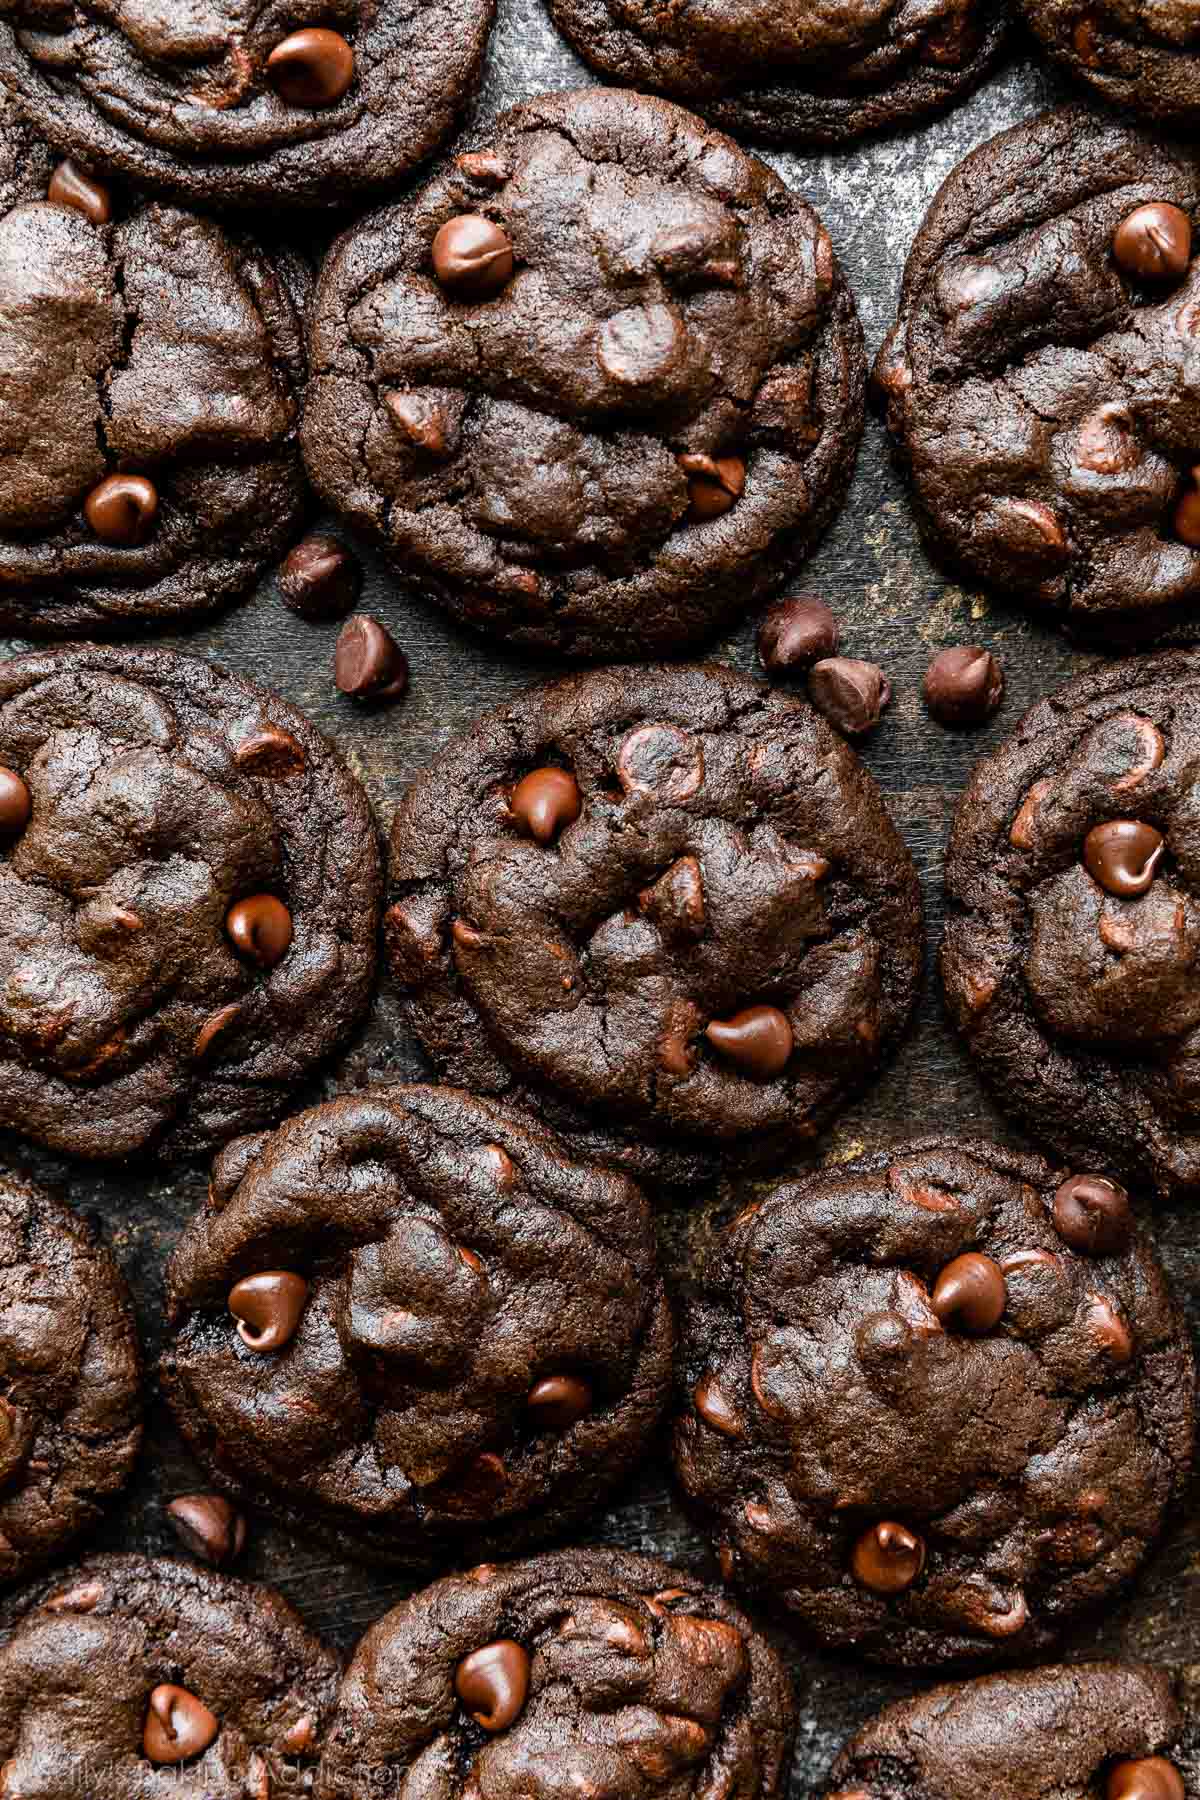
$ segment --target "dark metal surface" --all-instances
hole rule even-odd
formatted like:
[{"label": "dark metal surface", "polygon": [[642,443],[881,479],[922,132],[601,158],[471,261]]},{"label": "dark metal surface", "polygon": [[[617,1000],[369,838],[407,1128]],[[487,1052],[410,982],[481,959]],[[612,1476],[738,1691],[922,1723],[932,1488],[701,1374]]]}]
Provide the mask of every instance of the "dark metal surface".
[{"label": "dark metal surface", "polygon": [[[896,687],[895,701],[864,754],[888,795],[925,880],[931,951],[940,936],[940,866],[951,808],[973,759],[1013,726],[1027,704],[1094,659],[1001,605],[949,584],[923,556],[877,420],[871,420],[848,504],[801,580],[827,597],[843,622],[846,651],[882,662]],[[337,741],[368,788],[384,832],[404,786],[475,713],[555,669],[503,653],[400,594],[368,556],[369,586],[363,603],[389,626],[412,659],[412,688],[406,706],[369,712],[338,696],[332,682],[333,627],[307,625],[285,609],[271,580],[248,605],[192,634],[167,640],[180,649],[212,658],[281,691]],[[890,324],[904,256],[925,208],[948,170],[972,147],[1063,93],[1022,51],[969,104],[923,130],[819,159],[768,153],[768,160],[821,211],[856,292],[871,353]],[[929,979],[916,1028],[884,1079],[817,1148],[827,1161],[918,1131],[993,1132],[1015,1141],[985,1097],[942,1018],[935,982]],[[154,1359],[160,1334],[160,1277],[163,1258],[205,1191],[206,1170],[96,1172],[7,1143],[3,1153],[58,1185],[76,1207],[95,1216],[135,1286],[148,1357]],[[1200,1525],[1193,1499],[1128,1602],[1068,1641],[1067,1654],[1128,1653],[1170,1660],[1200,1660]],[[241,1572],[279,1585],[315,1628],[344,1649],[407,1589],[389,1576],[340,1561],[257,1520]],[[823,1773],[844,1736],[882,1704],[923,1684],[789,1646],[801,1713],[793,1792],[802,1796]],[[571,87],[589,78],[554,33],[536,0],[502,0],[479,120],[541,89]],[[1007,671],[1008,691],[1000,716],[981,733],[950,733],[929,722],[919,700],[920,679],[934,649],[954,640],[993,646]],[[139,1478],[100,1534],[105,1546],[174,1550],[161,1505],[198,1481],[161,1407],[155,1404]],[[703,1545],[674,1504],[660,1457],[588,1535],[710,1569]],[[359,1042],[322,1085],[326,1094],[427,1072],[385,990]],[[1195,1326],[1200,1318],[1200,1216],[1179,1209],[1158,1216],[1163,1253]],[[696,1213],[662,1215],[663,1248],[669,1274],[686,1267],[686,1236],[722,1198],[701,1198]],[[753,671],[753,621],[711,650],[712,654]]]}]

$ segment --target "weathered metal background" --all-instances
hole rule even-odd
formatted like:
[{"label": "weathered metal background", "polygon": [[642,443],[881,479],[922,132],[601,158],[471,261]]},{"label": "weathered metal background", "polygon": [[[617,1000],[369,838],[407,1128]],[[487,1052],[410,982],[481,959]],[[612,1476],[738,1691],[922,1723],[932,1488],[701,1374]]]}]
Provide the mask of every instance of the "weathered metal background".
[{"label": "weathered metal background", "polygon": [[[848,504],[803,575],[803,585],[825,594],[842,619],[846,650],[884,664],[896,688],[894,703],[864,754],[885,790],[925,880],[931,951],[940,936],[940,866],[951,809],[973,759],[1011,728],[1029,703],[1093,659],[995,601],[947,583],[920,550],[901,485],[889,464],[882,427],[871,419]],[[370,792],[383,831],[407,782],[475,713],[556,670],[554,665],[516,658],[449,625],[437,612],[402,594],[369,556],[365,606],[388,624],[412,660],[412,692],[403,708],[367,712],[336,694],[331,677],[335,627],[307,625],[285,609],[270,579],[251,602],[212,625],[168,641],[181,650],[211,658],[281,691],[337,741]],[[940,181],[966,151],[1065,92],[1019,45],[1014,59],[968,104],[925,129],[818,159],[767,152],[768,158],[821,211],[851,280],[872,354],[890,323],[906,250]],[[935,981],[929,979],[916,1028],[884,1078],[818,1147],[826,1160],[930,1128],[1011,1136],[990,1105],[942,1017]],[[164,1257],[205,1191],[206,1170],[96,1172],[11,1142],[0,1151],[61,1187],[76,1207],[95,1216],[135,1285],[148,1357],[153,1361],[160,1335],[160,1276]],[[1194,1496],[1129,1600],[1070,1639],[1066,1654],[1125,1653],[1163,1659],[1200,1660],[1200,1525]],[[314,1627],[344,1649],[407,1589],[385,1574],[338,1560],[258,1519],[240,1572],[280,1586]],[[788,1644],[801,1717],[792,1794],[802,1796],[825,1771],[843,1737],[881,1705],[922,1684]],[[557,37],[537,0],[502,0],[478,122],[530,94],[591,79]],[[1009,691],[999,717],[981,733],[949,733],[929,722],[918,698],[921,677],[933,649],[952,641],[979,641],[994,647],[1006,670]],[[100,1534],[105,1547],[173,1550],[161,1504],[198,1481],[162,1408],[155,1403],[139,1478]],[[704,1546],[673,1501],[661,1456],[587,1535],[711,1570]],[[325,1094],[425,1074],[422,1058],[385,989],[360,1040],[319,1090]],[[1200,1217],[1179,1209],[1158,1216],[1163,1253],[1195,1326],[1200,1320]],[[686,1269],[686,1232],[702,1222],[679,1213],[661,1218],[668,1274]],[[712,655],[753,671],[753,621],[712,648]],[[701,1213],[722,1203],[716,1194],[697,1203]]]}]

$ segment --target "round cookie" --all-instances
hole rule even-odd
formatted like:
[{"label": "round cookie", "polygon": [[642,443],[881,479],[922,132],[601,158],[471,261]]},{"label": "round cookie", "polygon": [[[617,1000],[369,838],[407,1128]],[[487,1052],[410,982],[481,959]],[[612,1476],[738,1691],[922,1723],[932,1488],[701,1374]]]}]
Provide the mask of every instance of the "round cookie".
[{"label": "round cookie", "polygon": [[559,1796],[603,1794],[606,1800],[672,1800],[681,1795],[737,1794],[740,1800],[775,1800],[785,1794],[794,1709],[788,1680],[774,1651],[730,1603],[689,1575],[651,1558],[598,1549],[571,1550],[504,1567],[486,1566],[439,1581],[390,1612],[366,1633],[349,1667],[327,1743],[318,1800],[385,1791],[434,1794],[445,1800],[558,1800]]},{"label": "round cookie", "polygon": [[94,216],[113,205],[105,189],[83,177],[74,204],[51,202],[46,155],[4,105],[0,107],[0,361],[6,374],[0,392],[0,629],[29,637],[62,637],[185,620],[243,597],[298,532],[308,499],[298,440],[300,398],[306,371],[303,318],[312,278],[291,252],[269,252],[227,234],[216,223],[158,204],[136,207],[110,221]]},{"label": "round cookie", "polygon": [[1164,144],[1083,107],[1068,107],[1022,123],[975,150],[951,173],[925,219],[908,259],[897,322],[880,351],[873,373],[928,548],[966,581],[982,583],[1076,633],[1109,644],[1152,634],[1176,623],[1190,628],[1200,589],[1200,388],[1191,369],[1200,303],[1200,260],[1191,257],[1192,222],[1200,205],[1200,164],[1193,153]]},{"label": "round cookie", "polygon": [[1200,1800],[1200,1709],[1195,1672],[1098,1661],[993,1675],[965,1683],[943,1686],[892,1705],[868,1722],[843,1749],[822,1792],[826,1800],[961,1800],[984,1791],[998,1800]]},{"label": "round cookie", "polygon": [[283,1598],[272,1591],[165,1558],[110,1554],[60,1576],[11,1632],[0,1651],[0,1751],[7,1791],[15,1796],[85,1793],[97,1800],[238,1800],[275,1793],[311,1794],[323,1736],[333,1712],[339,1675],[338,1659],[315,1640]]},{"label": "round cookie", "polygon": [[278,697],[201,661],[160,650],[75,646],[0,663],[0,1124],[59,1151],[94,1158],[197,1153],[279,1115],[295,1085],[342,1042],[368,1005],[376,955],[379,877],[375,834],[365,795],[340,759],[305,718]]},{"label": "round cookie", "polygon": [[1153,6],[1126,7],[1117,0],[1020,0],[1025,18],[1049,54],[1077,79],[1125,113],[1135,112],[1170,128],[1193,132],[1200,122],[1200,43],[1194,14],[1186,0],[1157,0]]},{"label": "round cookie", "polygon": [[53,1558],[99,1519],[104,1501],[126,1485],[141,1443],[141,1354],[128,1290],[114,1259],[79,1218],[41,1188],[5,1170],[0,1178],[0,1581],[19,1581]]},{"label": "round cookie", "polygon": [[994,1147],[932,1140],[882,1150],[800,1181],[783,1181],[738,1217],[707,1253],[682,1318],[675,1466],[686,1497],[716,1542],[724,1574],[822,1644],[908,1667],[1040,1656],[1073,1616],[1113,1594],[1139,1566],[1186,1483],[1193,1448],[1195,1372],[1189,1337],[1150,1242],[1135,1226],[1124,1189]]},{"label": "round cookie", "polygon": [[457,158],[421,193],[352,227],[327,259],[318,289],[303,440],[309,473],[325,500],[382,543],[398,574],[464,622],[520,645],[591,657],[639,658],[709,636],[772,589],[822,530],[844,495],[861,435],[863,363],[858,316],[821,220],[763,164],[674,105],[614,90],[592,89],[535,99],[502,117],[482,147]]},{"label": "round cookie", "polygon": [[1193,968],[1200,939],[1200,862],[1195,815],[1195,742],[1200,723],[1200,653],[1177,651],[1112,663],[1079,678],[1032,707],[1011,737],[976,766],[958,804],[945,866],[949,914],[940,957],[948,1008],[977,1066],[1000,1100],[1031,1134],[1074,1162],[1109,1168],[1168,1197],[1200,1193],[1200,1007]]},{"label": "round cookie", "polygon": [[908,1020],[919,980],[923,938],[918,877],[873,781],[845,742],[807,705],[718,666],[599,670],[534,689],[479,719],[469,735],[449,744],[403,799],[392,830],[386,939],[393,974],[404,993],[408,1019],[440,1071],[478,1092],[511,1097],[551,1125],[580,1153],[680,1187],[731,1169],[767,1166],[798,1150],[875,1071]]},{"label": "round cookie", "polygon": [[806,0],[729,0],[665,9],[650,0],[549,0],[551,17],[579,54],[605,78],[659,91],[689,105],[726,131],[813,148],[841,146],[866,133],[909,126],[948,108],[975,88],[994,62],[1006,37],[1007,17],[998,0],[937,0],[929,7],[912,0],[838,0],[817,10]]},{"label": "round cookie", "polygon": [[187,1230],[167,1269],[170,1338],[160,1367],[163,1384],[184,1435],[208,1474],[236,1497],[352,1553],[404,1565],[477,1553],[510,1554],[594,1509],[647,1449],[668,1400],[673,1337],[647,1201],[630,1180],[577,1162],[548,1134],[452,1088],[395,1087],[333,1101],[293,1119],[272,1135],[236,1141],[216,1160],[208,1205]]},{"label": "round cookie", "polygon": [[416,8],[400,0],[288,0],[286,7],[249,0],[114,0],[103,5],[56,0],[6,0],[0,31],[0,81],[53,142],[72,155],[207,206],[290,208],[334,205],[396,181],[445,142],[479,83],[495,0],[430,0]]}]

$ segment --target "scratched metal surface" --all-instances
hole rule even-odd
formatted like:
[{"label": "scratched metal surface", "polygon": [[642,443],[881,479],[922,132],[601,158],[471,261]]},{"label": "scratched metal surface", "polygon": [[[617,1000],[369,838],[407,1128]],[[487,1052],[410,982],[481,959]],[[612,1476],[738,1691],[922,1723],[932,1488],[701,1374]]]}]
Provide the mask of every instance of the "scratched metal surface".
[{"label": "scratched metal surface", "polygon": [[[864,754],[888,795],[925,880],[931,948],[940,935],[940,865],[951,808],[973,759],[1013,725],[1028,704],[1093,659],[1013,611],[948,583],[922,554],[878,421],[871,419],[848,504],[804,574],[804,585],[825,593],[842,619],[848,652],[882,662],[894,682],[897,699]],[[406,783],[473,714],[554,670],[550,664],[513,657],[452,627],[434,610],[403,596],[368,556],[366,606],[388,624],[412,660],[412,691],[404,708],[366,713],[335,693],[330,675],[335,627],[307,625],[285,610],[270,579],[248,605],[193,633],[168,640],[180,649],[214,659],[280,690],[337,741],[368,788],[383,830]],[[924,129],[819,159],[768,153],[773,164],[822,212],[856,293],[871,353],[890,323],[906,250],[928,203],[948,170],[975,145],[1060,96],[1062,88],[1019,47],[1014,58],[968,104]],[[93,1215],[134,1283],[148,1357],[153,1362],[160,1335],[160,1278],[163,1259],[205,1191],[204,1168],[98,1173],[8,1142],[0,1152],[58,1185],[77,1207]],[[884,1078],[819,1146],[820,1157],[841,1158],[920,1128],[1011,1135],[988,1102],[941,1016],[935,983],[929,981],[915,1030]],[[1200,1524],[1193,1499],[1129,1600],[1070,1639],[1066,1654],[1129,1653],[1167,1660],[1200,1659]],[[240,1572],[281,1587],[316,1629],[344,1650],[408,1588],[386,1575],[339,1560],[259,1519]],[[881,1705],[922,1684],[843,1659],[820,1656],[781,1639],[795,1676],[801,1719],[792,1792],[801,1797],[822,1776],[842,1739]],[[486,84],[468,133],[521,97],[591,79],[550,27],[538,0],[502,0]],[[980,734],[951,734],[931,724],[919,703],[919,681],[934,647],[963,639],[991,644],[1007,668],[1008,694],[998,719]],[[175,1549],[161,1506],[197,1480],[161,1406],[152,1403],[149,1438],[138,1479],[96,1540],[105,1547]],[[711,1572],[704,1546],[673,1501],[660,1455],[586,1534],[597,1540],[653,1552]],[[353,1050],[306,1099],[426,1072],[386,990]],[[1200,1323],[1200,1219],[1184,1210],[1159,1214],[1161,1244],[1177,1287]],[[723,1200],[702,1197],[694,1213],[662,1216],[663,1253],[670,1278],[687,1269],[687,1238]],[[752,620],[711,650],[742,669],[754,669]]]}]

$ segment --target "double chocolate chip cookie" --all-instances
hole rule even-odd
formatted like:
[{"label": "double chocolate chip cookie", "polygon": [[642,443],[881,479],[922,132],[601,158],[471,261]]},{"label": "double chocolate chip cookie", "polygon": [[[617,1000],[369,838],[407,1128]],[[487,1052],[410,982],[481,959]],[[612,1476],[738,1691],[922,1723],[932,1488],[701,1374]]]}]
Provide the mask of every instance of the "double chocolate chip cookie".
[{"label": "double chocolate chip cookie", "polygon": [[847,1097],[867,1081],[906,1023],[916,992],[922,949],[920,895],[913,864],[870,777],[843,740],[807,705],[717,666],[603,670],[534,689],[479,721],[469,735],[447,746],[405,797],[393,826],[386,935],[393,975],[404,991],[408,1018],[439,1069],[478,1092],[510,1096],[554,1126],[582,1153],[679,1186],[721,1171],[775,1163],[810,1140]]},{"label": "double chocolate chip cookie", "polygon": [[1025,18],[1048,52],[1074,76],[1123,112],[1137,112],[1170,128],[1193,131],[1200,122],[1200,28],[1188,0],[1155,0],[1153,5],[1127,6],[1120,0],[1020,0]]},{"label": "double chocolate chip cookie", "polygon": [[123,1487],[133,1468],[141,1438],[141,1359],[129,1294],[115,1262],[79,1218],[43,1190],[10,1173],[0,1171],[0,1582],[18,1581],[49,1560],[98,1519],[103,1501]]},{"label": "double chocolate chip cookie", "polygon": [[326,206],[397,180],[445,140],[479,81],[495,0],[306,0],[114,0],[0,0],[0,81],[40,130],[68,154],[207,205]]},{"label": "double chocolate chip cookie", "polygon": [[1192,1455],[1195,1372],[1189,1338],[1153,1249],[1133,1221],[1126,1191],[1098,1175],[1069,1172],[993,1147],[934,1141],[875,1153],[803,1181],[785,1181],[739,1217],[708,1253],[683,1319],[675,1466],[685,1493],[716,1540],[724,1573],[822,1643],[893,1663],[938,1665],[1040,1655],[1075,1614],[1110,1595],[1138,1568],[1185,1483]]},{"label": "double chocolate chip cookie", "polygon": [[692,0],[667,8],[648,0],[548,0],[552,18],[580,55],[607,78],[668,93],[729,131],[813,147],[837,147],[867,132],[903,127],[940,112],[971,91],[994,61],[1006,34],[1005,9],[994,0],[838,0],[818,8],[804,0],[720,0],[708,5]]},{"label": "double chocolate chip cookie", "polygon": [[209,1149],[280,1114],[293,1087],[344,1039],[367,1006],[375,963],[379,879],[375,836],[365,794],[309,721],[277,697],[201,661],[162,651],[82,646],[28,655],[0,665],[0,1124],[55,1149],[86,1157],[116,1158],[147,1149],[165,1156]]},{"label": "double chocolate chip cookie", "polygon": [[316,1641],[279,1594],[165,1558],[113,1555],[95,1559],[59,1579],[24,1616],[0,1650],[0,1752],[7,1795],[87,1795],[99,1800],[143,1800],[170,1794],[189,1800],[245,1800],[278,1794],[311,1795],[324,1733],[333,1712],[339,1673],[338,1659]]},{"label": "double chocolate chip cookie", "polygon": [[319,1800],[355,1800],[367,1793],[394,1792],[458,1800],[556,1800],[563,1796],[604,1795],[606,1800],[673,1800],[684,1795],[774,1800],[786,1792],[793,1709],[788,1680],[774,1652],[735,1608],[691,1576],[648,1558],[604,1550],[569,1551],[502,1568],[486,1566],[438,1582],[386,1615],[362,1640],[344,1680],[322,1767]]},{"label": "double chocolate chip cookie", "polygon": [[826,1800],[960,1800],[984,1792],[998,1800],[1147,1800],[1200,1800],[1200,1699],[1194,1670],[1175,1671],[1136,1664],[1104,1662],[1044,1668],[944,1686],[889,1707],[868,1723],[842,1751],[822,1792]]},{"label": "double chocolate chip cookie", "polygon": [[453,1089],[406,1087],[340,1099],[290,1121],[272,1136],[238,1140],[216,1162],[208,1205],[186,1233],[168,1268],[170,1336],[161,1375],[181,1428],[210,1476],[237,1496],[356,1554],[404,1565],[474,1549],[507,1554],[594,1508],[644,1451],[667,1402],[673,1337],[646,1199],[628,1179],[578,1163],[547,1133]]},{"label": "double chocolate chip cookie", "polygon": [[950,914],[942,952],[942,972],[951,1015],[997,1097],[1033,1135],[1078,1164],[1110,1168],[1167,1196],[1200,1193],[1200,838],[1197,816],[1197,744],[1200,731],[1200,653],[1169,652],[1101,667],[1035,705],[1001,748],[978,764],[959,803],[945,867]]},{"label": "double chocolate chip cookie", "polygon": [[1200,204],[1200,164],[1194,156],[1077,106],[1023,123],[977,149],[950,175],[920,230],[906,268],[898,321],[880,352],[874,375],[930,550],[970,581],[983,583],[1080,633],[1107,643],[1147,636],[1177,622],[1190,629],[1200,590],[1200,260],[1193,256],[1193,227]]},{"label": "double chocolate chip cookie", "polygon": [[184,619],[243,597],[299,530],[307,493],[298,441],[300,399],[306,368],[302,325],[311,277],[293,254],[267,252],[229,235],[213,222],[158,204],[115,215],[108,190],[69,162],[47,174],[47,157],[4,103],[0,103],[0,559],[0,628],[26,636],[60,637]]},{"label": "double chocolate chip cookie", "polygon": [[310,472],[324,498],[380,541],[401,576],[463,621],[517,643],[580,655],[634,658],[695,642],[754,603],[814,541],[845,493],[862,425],[862,346],[857,314],[821,220],[763,164],[674,105],[621,92],[593,89],[535,100],[504,116],[482,147],[458,157],[426,190],[352,228],[327,261],[318,291],[303,442]]}]

